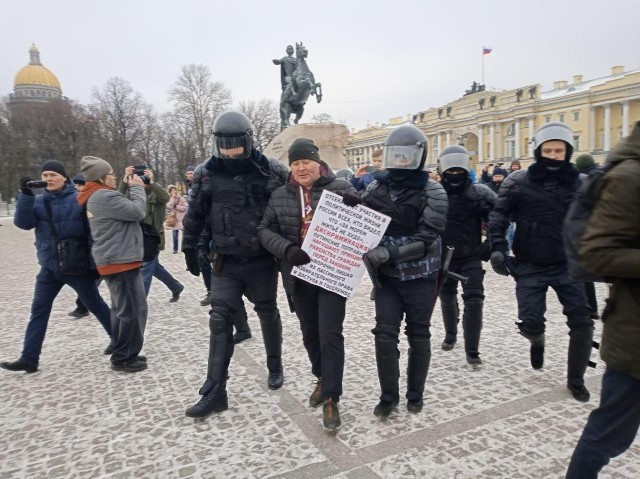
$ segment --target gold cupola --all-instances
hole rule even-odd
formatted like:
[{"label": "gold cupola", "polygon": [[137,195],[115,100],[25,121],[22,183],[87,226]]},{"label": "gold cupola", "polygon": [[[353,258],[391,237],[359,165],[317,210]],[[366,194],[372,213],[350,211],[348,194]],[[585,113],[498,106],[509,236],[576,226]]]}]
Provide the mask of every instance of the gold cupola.
[{"label": "gold cupola", "polygon": [[14,84],[14,96],[22,99],[45,100],[61,98],[62,93],[58,79],[50,70],[43,66],[40,60],[40,52],[34,43],[29,50],[30,57],[30,61],[28,65],[24,67],[16,74]]}]

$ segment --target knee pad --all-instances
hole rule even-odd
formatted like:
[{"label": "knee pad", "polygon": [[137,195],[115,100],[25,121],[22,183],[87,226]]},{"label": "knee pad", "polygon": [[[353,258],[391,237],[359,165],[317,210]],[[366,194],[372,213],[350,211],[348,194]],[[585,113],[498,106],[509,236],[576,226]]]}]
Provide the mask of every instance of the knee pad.
[{"label": "knee pad", "polygon": [[465,303],[470,302],[483,302],[483,301],[485,297],[482,290],[472,290],[465,293],[463,293],[462,298]]},{"label": "knee pad", "polygon": [[271,312],[275,310],[277,311],[277,303],[274,297],[273,300],[262,301],[258,301],[254,303],[256,313],[258,314],[267,313]]},{"label": "knee pad", "polygon": [[390,325],[384,324],[377,324],[375,328],[370,331],[378,338],[382,340],[388,340],[398,342],[399,334],[399,328]]},{"label": "knee pad", "polygon": [[233,325],[236,309],[232,307],[226,302],[222,300],[217,299],[212,301],[210,313],[209,327],[212,334],[216,334],[226,332],[228,327]]},{"label": "knee pad", "polygon": [[409,338],[410,342],[412,338],[421,339],[429,339],[431,336],[430,332],[429,325],[410,322],[407,322],[405,329],[405,335]]},{"label": "knee pad", "polygon": [[591,343],[592,341],[594,330],[593,326],[580,325],[574,326],[570,325],[570,331],[569,333],[571,340],[574,340],[580,343]]},{"label": "knee pad", "polygon": [[534,327],[525,325],[525,323],[521,322],[515,322],[519,330],[521,335],[528,339],[534,339],[540,336],[545,333],[544,325],[540,325],[539,327],[535,326]]}]

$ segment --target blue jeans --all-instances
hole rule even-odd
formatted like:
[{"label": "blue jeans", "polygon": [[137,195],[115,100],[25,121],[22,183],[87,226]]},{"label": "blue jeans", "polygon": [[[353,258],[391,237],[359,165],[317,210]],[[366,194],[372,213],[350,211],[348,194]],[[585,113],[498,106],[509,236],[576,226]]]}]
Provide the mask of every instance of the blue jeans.
[{"label": "blue jeans", "polygon": [[637,434],[640,426],[640,380],[630,375],[607,368],[603,377],[600,406],[592,411],[574,452],[566,475],[566,479],[595,479],[602,468],[609,463],[610,459],[621,454],[629,448]]},{"label": "blue jeans", "polygon": [[180,250],[178,248],[179,238],[179,229],[178,231],[177,229],[172,231],[173,243],[173,252],[175,253]]},{"label": "blue jeans", "polygon": [[175,279],[159,262],[159,252],[154,259],[148,262],[144,262],[141,271],[145,293],[147,297],[151,286],[151,282],[154,277],[164,283],[174,295],[181,291],[183,285]]},{"label": "blue jeans", "polygon": [[38,364],[54,300],[64,285],[68,285],[75,291],[82,302],[90,312],[94,314],[110,337],[111,333],[110,309],[99,294],[94,275],[61,275],[42,267],[36,277],[36,281],[30,319],[25,335],[23,352],[20,358],[29,363]]}]

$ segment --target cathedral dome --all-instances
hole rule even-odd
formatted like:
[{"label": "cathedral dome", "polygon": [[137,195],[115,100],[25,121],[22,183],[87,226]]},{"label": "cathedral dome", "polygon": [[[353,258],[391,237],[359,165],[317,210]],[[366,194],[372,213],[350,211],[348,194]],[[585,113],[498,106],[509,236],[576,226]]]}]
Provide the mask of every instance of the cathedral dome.
[{"label": "cathedral dome", "polygon": [[14,83],[14,91],[16,96],[37,99],[60,98],[62,93],[59,81],[55,75],[40,63],[40,53],[36,46],[32,45],[29,51],[30,57],[30,63],[19,71],[16,75]]}]

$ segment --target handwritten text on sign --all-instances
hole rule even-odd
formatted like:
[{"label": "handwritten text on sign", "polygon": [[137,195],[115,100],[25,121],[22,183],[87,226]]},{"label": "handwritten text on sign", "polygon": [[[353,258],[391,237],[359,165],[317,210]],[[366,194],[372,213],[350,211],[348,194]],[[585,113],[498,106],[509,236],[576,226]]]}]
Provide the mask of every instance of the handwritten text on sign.
[{"label": "handwritten text on sign", "polygon": [[344,204],[341,197],[325,190],[317,206],[302,248],[312,259],[310,264],[292,268],[292,275],[313,284],[348,298],[352,297],[366,270],[362,260],[363,254],[378,245],[390,221],[389,217],[364,206],[350,207]]}]

